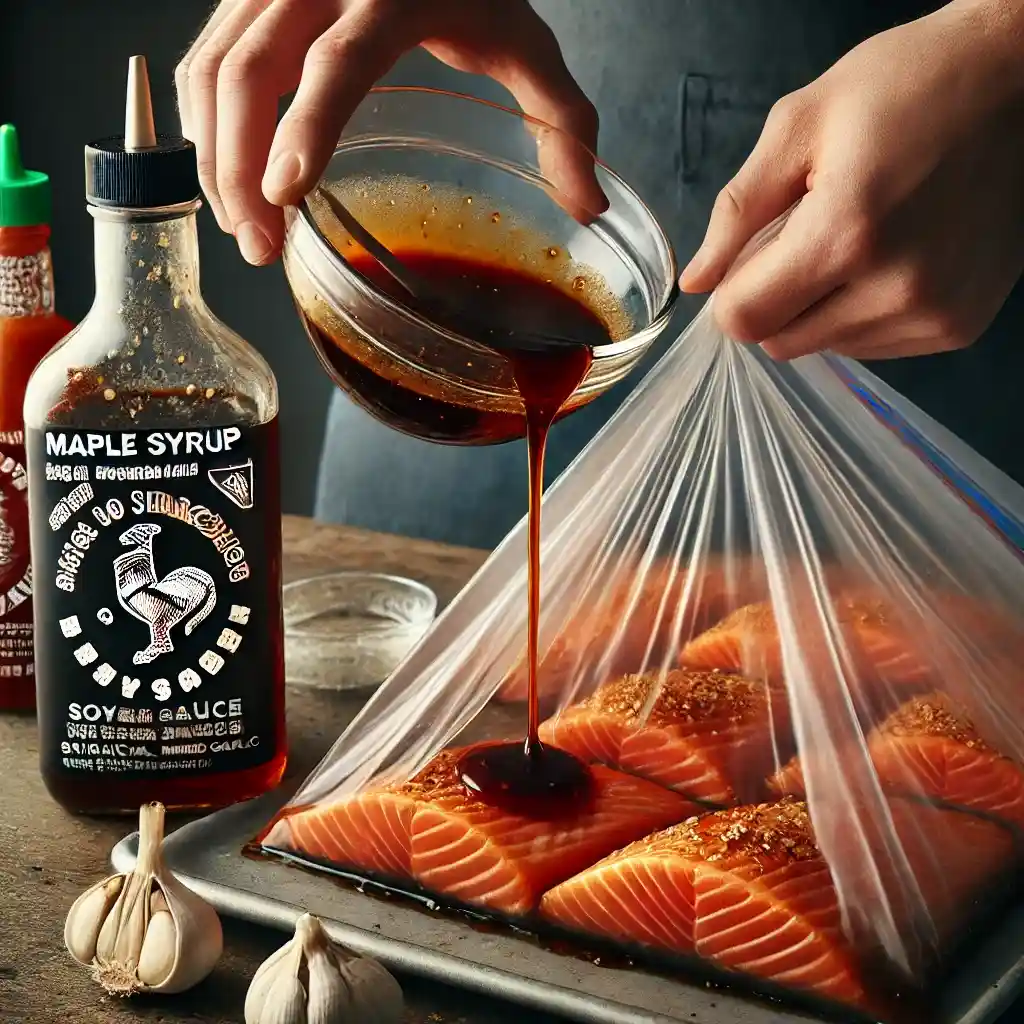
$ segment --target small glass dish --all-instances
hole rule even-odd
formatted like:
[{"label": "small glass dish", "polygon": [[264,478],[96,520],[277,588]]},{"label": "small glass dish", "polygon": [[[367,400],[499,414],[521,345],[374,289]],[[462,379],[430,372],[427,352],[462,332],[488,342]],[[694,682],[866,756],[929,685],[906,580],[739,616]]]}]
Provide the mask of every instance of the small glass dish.
[{"label": "small glass dish", "polygon": [[423,584],[398,576],[350,571],[325,574],[292,582],[283,587],[286,671],[288,683],[348,691],[377,687],[389,676],[426,632],[435,618],[438,602],[435,593]]},{"label": "small glass dish", "polygon": [[[466,96],[431,89],[389,87],[372,90],[349,120],[321,183],[338,197],[361,224],[394,252],[461,258],[525,273],[579,299],[606,324],[610,341],[593,348],[590,369],[562,412],[567,414],[601,395],[629,374],[668,323],[678,297],[677,266],[669,240],[650,210],[628,184],[600,162],[594,163],[597,181],[609,204],[603,212],[582,216],[544,173],[545,154],[583,148],[561,132],[514,111]],[[283,266],[301,318],[320,361],[334,383],[371,414],[399,430],[427,440],[468,445],[499,443],[525,436],[524,408],[508,360],[496,351],[441,326],[381,290],[344,257],[363,252],[317,192],[287,211]]]}]

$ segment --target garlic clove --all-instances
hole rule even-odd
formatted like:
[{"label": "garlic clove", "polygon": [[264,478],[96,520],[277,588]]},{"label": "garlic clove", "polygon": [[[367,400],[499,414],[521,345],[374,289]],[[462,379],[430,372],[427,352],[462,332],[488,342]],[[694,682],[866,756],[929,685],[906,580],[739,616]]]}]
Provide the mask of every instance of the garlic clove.
[{"label": "garlic clove", "polygon": [[97,942],[100,930],[124,885],[124,875],[113,875],[90,888],[75,901],[66,920],[64,938],[67,949],[78,963],[87,966],[91,964],[96,955]]},{"label": "garlic clove", "polygon": [[98,933],[96,948],[96,960],[101,963],[111,962],[115,957],[115,948],[118,935],[124,920],[124,907],[135,881],[132,875],[126,875],[125,883],[113,906],[103,921]]},{"label": "garlic clove", "polygon": [[[133,872],[112,913],[105,924],[98,943],[98,959],[133,966],[137,964],[148,926],[150,915],[151,877]],[[113,925],[112,953],[107,954],[104,939],[109,924]]]},{"label": "garlic clove", "polygon": [[177,937],[175,965],[171,977],[152,990],[170,994],[186,991],[203,981],[213,970],[223,953],[223,933],[220,919],[213,907],[182,883],[165,868],[162,884],[170,912],[177,926]]},{"label": "garlic clove", "polygon": [[351,993],[351,1021],[371,1020],[376,1024],[400,1024],[404,1016],[404,996],[398,981],[382,964],[370,958],[357,957],[341,963],[340,972]]},{"label": "garlic clove", "polygon": [[307,995],[300,980],[294,976],[286,976],[277,979],[271,988],[258,1020],[258,1024],[306,1024]]},{"label": "garlic clove", "polygon": [[152,914],[142,942],[141,951],[136,970],[138,977],[144,986],[155,988],[170,978],[174,965],[177,948],[177,927],[165,901],[160,897],[165,906]]},{"label": "garlic clove", "polygon": [[298,948],[299,963],[301,963],[301,948],[298,942],[293,938],[264,961],[253,977],[247,992],[244,1009],[244,1018],[247,1024],[258,1024],[261,1012],[269,991],[273,986],[278,977],[278,966],[280,962],[290,956],[294,957]]},{"label": "garlic clove", "polygon": [[302,946],[296,942],[285,961],[271,977],[271,982],[260,1011],[258,1024],[306,1024],[308,996],[299,976],[303,960]]},{"label": "garlic clove", "polygon": [[297,938],[293,938],[262,964],[249,986],[244,1007],[244,1018],[247,1024],[306,1024],[307,993],[298,978],[303,964],[303,949]]},{"label": "garlic clove", "polygon": [[341,974],[337,958],[332,949],[318,945],[306,948],[309,979],[309,990],[305,1024],[334,1024],[351,1019],[352,995],[350,988]]}]

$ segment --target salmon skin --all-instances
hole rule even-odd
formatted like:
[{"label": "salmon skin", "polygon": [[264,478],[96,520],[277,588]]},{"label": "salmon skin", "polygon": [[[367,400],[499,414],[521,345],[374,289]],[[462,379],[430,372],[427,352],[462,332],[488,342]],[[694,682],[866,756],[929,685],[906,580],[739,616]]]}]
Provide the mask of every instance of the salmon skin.
[{"label": "salmon skin", "polygon": [[[571,692],[574,682],[584,693],[594,683],[625,674],[656,670],[664,663],[674,663],[683,644],[734,609],[768,594],[763,565],[746,558],[703,558],[699,567],[688,569],[662,559],[644,570],[636,567],[618,573],[620,578],[568,620],[540,657],[538,686],[542,697]],[[529,691],[525,654],[510,672],[497,696],[504,701],[526,700]]]},{"label": "salmon skin", "polygon": [[[876,1001],[867,990],[862,964],[871,947],[852,942],[843,930],[839,898],[830,869],[816,843],[806,803],[787,800],[708,813],[636,842],[548,892],[541,902],[540,914],[550,922],[571,931],[707,959],[716,965],[867,1010]],[[895,834],[928,910],[929,921],[923,922],[896,905],[897,927],[911,946],[926,926],[934,926],[941,938],[953,933],[981,889],[1013,860],[1014,844],[1010,832],[989,821],[904,801],[893,801],[892,816]],[[900,895],[899,881],[890,877],[888,892]],[[880,852],[875,863],[886,863]]]},{"label": "salmon skin", "polygon": [[[1024,827],[1024,770],[1016,761],[997,752],[987,745],[962,707],[940,691],[910,698],[871,732],[868,738],[868,753],[879,782],[888,792],[916,794],[975,811],[981,811]],[[801,761],[795,757],[769,780],[769,788],[777,794],[804,795],[805,785]]]},{"label": "salmon skin", "polygon": [[306,810],[280,820],[264,844],[338,865],[349,870],[416,885],[432,893],[501,914],[519,916],[533,912],[543,892],[630,841],[693,814],[696,805],[655,784],[598,765],[592,769],[591,798],[571,816],[554,822],[511,813],[490,805],[466,789],[460,781],[457,766],[467,748],[443,751],[409,782],[368,791],[352,797]]},{"label": "salmon skin", "polygon": [[[762,796],[764,775],[779,761],[779,750],[791,750],[785,694],[781,689],[773,691],[765,683],[720,671],[672,670],[661,675],[627,675],[599,688],[593,695],[541,724],[541,741],[567,751],[586,761],[603,763],[662,784],[693,799],[715,804],[730,804]],[[646,718],[642,717],[648,702],[654,700]]]}]

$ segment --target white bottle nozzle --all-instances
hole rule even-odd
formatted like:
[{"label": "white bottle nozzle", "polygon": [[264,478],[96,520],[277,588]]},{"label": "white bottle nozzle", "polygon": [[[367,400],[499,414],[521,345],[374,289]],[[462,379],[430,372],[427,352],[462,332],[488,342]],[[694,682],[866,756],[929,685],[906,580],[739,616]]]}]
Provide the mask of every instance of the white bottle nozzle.
[{"label": "white bottle nozzle", "polygon": [[138,54],[130,58],[127,85],[125,125],[125,151],[134,151],[154,148],[157,144],[146,58]]}]

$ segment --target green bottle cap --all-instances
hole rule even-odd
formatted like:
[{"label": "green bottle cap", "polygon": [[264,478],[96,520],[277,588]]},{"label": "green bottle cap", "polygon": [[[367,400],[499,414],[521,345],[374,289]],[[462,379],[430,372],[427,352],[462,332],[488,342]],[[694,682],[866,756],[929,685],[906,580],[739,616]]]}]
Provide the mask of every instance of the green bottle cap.
[{"label": "green bottle cap", "polygon": [[12,227],[49,225],[51,216],[51,191],[49,177],[43,173],[24,169],[21,159],[17,131],[11,123],[0,126],[0,227]]}]

